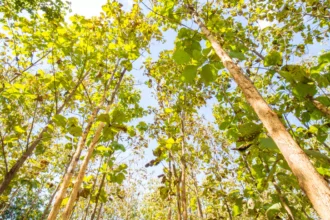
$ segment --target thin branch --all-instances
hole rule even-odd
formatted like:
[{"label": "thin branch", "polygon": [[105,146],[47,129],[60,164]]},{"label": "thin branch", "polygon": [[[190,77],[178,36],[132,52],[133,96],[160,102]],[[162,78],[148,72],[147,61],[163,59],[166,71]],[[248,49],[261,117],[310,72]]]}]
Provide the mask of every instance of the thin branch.
[{"label": "thin branch", "polygon": [[33,117],[30,130],[27,138],[26,145],[26,149],[27,151],[30,142],[30,138],[32,133],[32,131],[34,127],[35,117],[36,119],[36,115],[38,108],[38,104],[39,102],[40,101],[36,100],[36,105],[34,110]]}]

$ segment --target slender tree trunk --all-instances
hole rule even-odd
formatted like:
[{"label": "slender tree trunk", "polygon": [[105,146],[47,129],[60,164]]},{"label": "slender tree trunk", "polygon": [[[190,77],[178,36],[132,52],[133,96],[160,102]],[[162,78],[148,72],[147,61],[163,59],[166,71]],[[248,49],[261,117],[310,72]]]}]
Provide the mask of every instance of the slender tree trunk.
[{"label": "slender tree trunk", "polygon": [[104,173],[102,177],[102,178],[99,188],[95,201],[95,205],[94,210],[91,216],[91,220],[93,220],[95,217],[98,205],[99,199],[100,194],[104,184],[106,176],[106,173]]},{"label": "slender tree trunk", "polygon": [[[98,142],[105,124],[104,122],[101,122],[98,126],[96,130],[93,138],[83,161],[80,167],[80,169],[70,197],[68,202],[62,215],[63,220],[64,219],[68,219],[69,216],[72,211],[73,205],[77,197],[79,189],[86,171],[88,164],[93,152],[95,147]],[[124,69],[121,73],[120,77],[117,83],[115,90],[113,91],[111,99],[105,111],[106,114],[108,114],[112,106],[112,104],[119,89],[121,82],[126,71],[126,69]]]},{"label": "slender tree trunk", "polygon": [[285,199],[282,194],[280,189],[275,180],[273,180],[273,184],[277,192],[280,199],[282,205],[286,211],[290,220],[295,220],[294,216],[289,206],[285,200]]},{"label": "slender tree trunk", "polygon": [[185,153],[185,124],[184,126],[185,118],[185,112],[182,112],[181,117],[181,128],[182,138],[181,145],[182,149],[181,150],[182,155],[181,158],[181,198],[182,210],[182,214],[183,220],[187,220],[188,218],[187,206],[186,187],[186,172]]},{"label": "slender tree trunk", "polygon": [[103,205],[103,204],[102,202],[98,211],[98,213],[97,220],[99,220],[101,216]]},{"label": "slender tree trunk", "polygon": [[176,190],[177,204],[178,214],[177,216],[178,220],[181,220],[181,215],[182,217],[181,210],[181,204],[180,187],[180,179],[177,174],[175,165],[173,162],[172,167],[173,171],[176,181],[175,180]]},{"label": "slender tree trunk", "polygon": [[[60,186],[60,184],[58,184],[51,197],[43,213],[43,214],[39,220],[43,220],[45,219],[47,214],[48,214],[48,211],[53,201],[58,190]],[[64,177],[68,169],[70,163],[72,159],[72,155],[69,160],[69,162],[65,168],[65,172],[63,173],[62,178]]]},{"label": "slender tree trunk", "polygon": [[194,183],[196,197],[197,203],[197,207],[199,219],[203,219],[203,212],[201,203],[199,195],[198,185],[197,182],[196,177],[192,171],[193,185]]},{"label": "slender tree trunk", "polygon": [[326,182],[313,166],[304,152],[291,136],[286,129],[275,112],[272,110],[264,100],[253,84],[250,79],[245,76],[242,69],[236,64],[233,61],[223,49],[216,39],[200,19],[196,11],[191,6],[187,6],[190,8],[195,21],[200,28],[203,34],[210,42],[212,46],[224,65],[228,70],[237,84],[244,94],[247,100],[254,110],[260,119],[270,135],[277,145],[291,169],[293,173],[297,178],[300,186],[307,195],[313,205],[314,208],[323,219],[330,219],[328,214],[330,211],[330,190]]},{"label": "slender tree trunk", "polygon": [[[48,131],[48,127],[53,124],[53,120],[51,119],[38,135],[37,139],[32,142],[27,148],[25,152],[23,154],[16,162],[10,170],[6,174],[0,186],[0,195],[7,189],[10,183],[24,163],[32,154],[35,149],[40,142],[43,138],[43,135]],[[78,81],[75,86],[71,92],[65,99],[62,105],[56,110],[57,114],[61,113],[61,112],[71,99],[72,97],[75,93],[77,89],[89,73],[89,71],[86,72]]]},{"label": "slender tree trunk", "polygon": [[50,220],[56,219],[57,214],[60,208],[62,202],[65,196],[68,185],[69,186],[72,176],[73,176],[75,167],[76,167],[80,157],[80,155],[85,145],[86,140],[92,126],[100,108],[96,107],[92,114],[79,142],[78,146],[74,154],[68,169],[63,179],[56,196],[55,201],[49,214],[47,219]]},{"label": "slender tree trunk", "polygon": [[[103,157],[100,162],[100,163],[96,176],[95,180],[92,187],[92,191],[94,191],[97,181],[101,166],[102,166],[103,160],[102,161]],[[88,204],[86,208],[85,207],[85,212],[83,218],[83,220],[87,220],[86,219],[88,215],[88,210],[90,205],[91,197],[90,195],[89,197]]]},{"label": "slender tree trunk", "polygon": [[171,157],[171,152],[169,149],[169,160],[168,165],[169,175],[168,179],[169,177],[169,184],[168,201],[169,205],[168,210],[168,214],[167,219],[170,220],[172,219],[172,212],[171,201],[172,185],[172,173],[171,169],[172,165],[171,164],[172,160],[171,162],[172,156]]},{"label": "slender tree trunk", "polygon": [[74,154],[68,169],[63,179],[57,194],[55,200],[54,204],[48,216],[47,220],[52,220],[56,218],[62,202],[65,196],[66,192],[67,189],[69,185],[75,169],[79,160],[81,152],[85,146],[86,141],[89,133],[101,107],[104,103],[106,99],[106,93],[110,84],[113,79],[116,70],[115,70],[109,80],[108,84],[105,88],[105,89],[101,102],[99,106],[95,108],[91,116],[88,121],[88,123],[79,141],[78,146]]}]

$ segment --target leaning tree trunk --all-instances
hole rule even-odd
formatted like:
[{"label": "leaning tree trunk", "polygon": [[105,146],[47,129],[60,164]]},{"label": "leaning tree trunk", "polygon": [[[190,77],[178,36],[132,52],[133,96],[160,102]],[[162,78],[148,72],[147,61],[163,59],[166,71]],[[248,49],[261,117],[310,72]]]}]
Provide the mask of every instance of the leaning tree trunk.
[{"label": "leaning tree trunk", "polygon": [[106,87],[100,104],[94,110],[88,121],[88,123],[80,139],[76,150],[71,161],[67,171],[64,177],[57,193],[56,196],[54,203],[50,212],[47,219],[50,220],[56,219],[56,217],[59,211],[62,202],[65,196],[66,192],[67,189],[69,185],[75,169],[77,165],[82,151],[85,146],[86,141],[89,133],[93,125],[96,118],[101,107],[104,103],[106,98],[106,94],[108,86],[110,85],[115,73],[115,71],[114,71]]},{"label": "leaning tree trunk", "polygon": [[[7,189],[10,183],[24,163],[27,159],[31,156],[35,149],[43,138],[44,134],[48,131],[49,126],[50,126],[54,123],[53,119],[51,119],[42,130],[39,134],[37,138],[29,145],[27,149],[23,154],[16,162],[10,170],[6,174],[0,186],[0,195]],[[90,74],[88,70],[78,81],[73,89],[65,99],[62,104],[56,111],[57,114],[60,114],[65,107],[71,99],[80,85],[88,74]]]},{"label": "leaning tree trunk", "polygon": [[315,209],[322,219],[330,219],[329,213],[330,211],[330,190],[328,185],[326,182],[313,166],[304,152],[291,136],[286,129],[275,112],[270,107],[265,101],[248,77],[244,75],[243,71],[229,56],[224,50],[220,44],[200,19],[196,11],[190,6],[188,6],[195,21],[201,30],[203,35],[209,40],[212,46],[224,65],[228,70],[240,89],[241,89],[247,101],[252,107],[268,132],[277,145],[291,169],[293,173],[297,178],[300,186],[307,195]]},{"label": "leaning tree trunk", "polygon": [[[93,138],[90,144],[86,155],[80,167],[80,169],[70,197],[68,202],[62,215],[63,220],[64,219],[68,219],[72,211],[73,206],[76,200],[80,186],[83,180],[88,164],[93,152],[95,147],[98,142],[105,124],[104,122],[101,122],[98,126],[96,130]],[[105,111],[105,114],[108,114],[114,101],[116,95],[119,89],[121,82],[126,71],[126,69],[124,69],[121,73],[120,77],[112,94],[111,99]]]}]

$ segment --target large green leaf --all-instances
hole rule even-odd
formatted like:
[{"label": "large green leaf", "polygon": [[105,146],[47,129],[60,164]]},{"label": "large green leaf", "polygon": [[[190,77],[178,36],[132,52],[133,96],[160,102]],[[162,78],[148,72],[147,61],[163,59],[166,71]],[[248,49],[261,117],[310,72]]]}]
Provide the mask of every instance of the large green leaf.
[{"label": "large green leaf", "polygon": [[213,71],[213,69],[211,65],[209,64],[207,64],[203,66],[200,75],[201,73],[201,78],[203,82],[208,83],[212,82],[214,81],[216,77]]},{"label": "large green leaf", "polygon": [[319,63],[330,63],[330,52],[323,54],[319,56],[319,60],[318,58]]},{"label": "large green leaf", "polygon": [[280,211],[282,207],[281,203],[276,203],[272,205],[267,209],[266,214],[269,219],[273,219],[278,212],[280,212]]},{"label": "large green leaf", "polygon": [[70,134],[76,137],[77,137],[81,136],[82,132],[82,128],[78,126],[73,126],[69,128],[68,131]]},{"label": "large green leaf", "polygon": [[292,93],[297,97],[303,99],[307,96],[313,96],[317,93],[316,86],[312,84],[310,84],[298,83],[293,86]]},{"label": "large green leaf", "polygon": [[264,62],[264,66],[268,67],[269,66],[280,65],[278,66],[282,65],[282,61],[283,62],[281,53],[280,53],[276,51],[272,51],[267,55],[265,57]]},{"label": "large green leaf", "polygon": [[197,66],[193,65],[189,65],[185,67],[182,73],[181,79],[186,82],[188,83],[192,83],[194,80],[197,74]]},{"label": "large green leaf", "polygon": [[181,49],[176,49],[174,53],[173,52],[173,57],[174,61],[178,64],[187,64],[190,60],[190,55],[188,53]]},{"label": "large green leaf", "polygon": [[263,149],[268,149],[275,152],[279,152],[279,150],[275,142],[270,138],[260,138],[260,144],[259,146]]}]

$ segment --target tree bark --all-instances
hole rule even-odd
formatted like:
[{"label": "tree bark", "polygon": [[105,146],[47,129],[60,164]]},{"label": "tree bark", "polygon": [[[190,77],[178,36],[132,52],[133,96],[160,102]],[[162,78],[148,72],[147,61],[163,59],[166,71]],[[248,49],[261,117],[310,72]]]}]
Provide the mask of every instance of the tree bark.
[{"label": "tree bark", "polygon": [[[84,159],[80,167],[80,169],[70,197],[68,202],[62,215],[63,220],[64,219],[68,219],[69,216],[72,211],[73,205],[77,197],[79,189],[86,171],[88,164],[93,152],[96,145],[97,144],[100,137],[105,124],[104,122],[101,122],[98,126],[95,133]],[[112,104],[119,89],[121,82],[126,71],[126,69],[124,69],[121,73],[120,77],[117,83],[115,90],[113,91],[111,99],[105,111],[106,114],[108,114],[112,106]]]},{"label": "tree bark", "polygon": [[[52,125],[54,121],[51,119],[38,135],[37,139],[32,142],[27,148],[25,152],[23,154],[16,162],[10,170],[6,174],[0,186],[0,195],[7,189],[10,183],[24,163],[32,154],[35,149],[40,142],[43,138],[43,136],[48,130],[48,126]],[[57,114],[61,113],[61,112],[71,99],[80,85],[88,74],[90,74],[88,70],[87,73],[80,78],[71,92],[65,99],[63,103],[56,112],[57,112]]]},{"label": "tree bark", "polygon": [[185,115],[184,110],[181,115],[181,131],[182,135],[181,148],[182,146],[181,153],[182,153],[181,158],[181,198],[182,210],[182,214],[183,220],[187,220],[188,218],[187,206],[186,189],[186,172],[185,153],[185,128],[184,123],[185,119]]},{"label": "tree bark", "polygon": [[330,219],[328,214],[330,211],[330,190],[326,182],[313,166],[304,152],[291,136],[286,129],[275,112],[268,106],[249,78],[245,76],[242,69],[236,64],[233,61],[223,49],[216,39],[203,23],[194,9],[190,6],[187,7],[190,9],[195,21],[201,29],[202,33],[210,42],[217,55],[218,55],[224,65],[228,70],[240,89],[241,89],[247,101],[252,107],[274,141],[276,143],[295,176],[297,177],[300,187],[307,195],[313,205],[314,208],[323,219]]},{"label": "tree bark", "polygon": [[173,163],[172,165],[173,173],[175,177],[176,181],[175,180],[176,189],[177,205],[178,212],[177,219],[180,220],[181,220],[182,213],[181,210],[181,204],[180,187],[180,179],[177,174],[175,164]]}]

